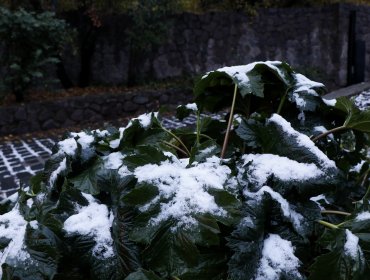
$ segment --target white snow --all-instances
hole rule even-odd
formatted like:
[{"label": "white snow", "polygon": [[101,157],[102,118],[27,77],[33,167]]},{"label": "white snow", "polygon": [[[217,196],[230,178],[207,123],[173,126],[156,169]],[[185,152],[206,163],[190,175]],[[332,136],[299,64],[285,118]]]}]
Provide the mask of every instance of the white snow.
[{"label": "white snow", "polygon": [[[261,186],[265,184],[269,176],[273,175],[281,180],[286,181],[303,181],[318,177],[324,175],[324,174],[315,164],[311,163],[300,163],[296,161],[283,157],[277,155],[269,154],[249,154],[247,155],[243,155],[242,159],[244,162],[242,166],[244,166],[249,163],[248,168],[248,180],[252,183]],[[243,169],[239,169],[240,171]]]},{"label": "white snow", "polygon": [[86,132],[82,132],[76,133],[72,132],[71,135],[76,138],[78,137],[77,142],[82,146],[80,147],[84,150],[88,148],[94,140],[94,137],[92,135],[88,135]]},{"label": "white snow", "polygon": [[89,203],[89,206],[78,207],[78,213],[69,217],[64,223],[64,230],[70,235],[77,234],[92,237],[96,243],[93,249],[93,254],[98,258],[108,258],[114,256],[113,246],[113,241],[110,230],[113,221],[106,205],[97,202],[92,195],[88,194],[82,193]]},{"label": "white snow", "polygon": [[370,212],[366,211],[362,212],[356,216],[355,220],[358,221],[370,220]]},{"label": "white snow", "polygon": [[335,99],[325,99],[323,96],[322,101],[327,105],[333,107],[336,105],[337,100]]},{"label": "white snow", "polygon": [[285,273],[296,277],[301,279],[301,276],[298,271],[300,263],[299,259],[294,255],[294,249],[290,241],[283,239],[277,234],[270,234],[264,241],[262,253],[262,257],[260,261],[256,276],[253,280],[279,280],[282,273]]},{"label": "white snow", "polygon": [[273,191],[269,186],[263,186],[261,189],[254,193],[247,190],[244,191],[244,194],[247,199],[251,197],[257,200],[257,201],[261,200],[264,193],[269,193],[272,198],[273,199],[277,202],[278,202],[282,211],[283,215],[287,218],[291,220],[294,227],[300,233],[303,225],[304,218],[303,216],[292,209],[291,208],[289,202],[284,198],[277,192]]},{"label": "white snow", "polygon": [[33,199],[31,198],[29,198],[26,202],[27,205],[30,209],[32,207],[33,203]]},{"label": "white snow", "polygon": [[[251,71],[255,66],[257,64],[264,64],[273,69],[279,73],[281,77],[284,77],[284,75],[275,64],[281,64],[281,62],[279,61],[268,61],[264,62],[262,61],[258,61],[260,62],[255,62],[245,65],[232,66],[228,67],[223,67],[216,70],[215,72],[223,72],[225,73],[234,79],[238,81],[238,83],[242,84],[243,85],[248,86],[249,80],[247,73]],[[215,71],[211,71],[202,77],[202,79],[206,78],[210,73]]]},{"label": "white snow", "polygon": [[109,132],[107,130],[103,130],[98,129],[94,130],[91,132],[96,133],[97,136],[101,137],[105,137],[109,135]]},{"label": "white snow", "polygon": [[198,108],[196,103],[190,103],[185,106],[185,107],[190,110],[194,111],[198,111]]},{"label": "white snow", "polygon": [[306,91],[310,94],[315,96],[319,96],[318,95],[312,88],[317,87],[323,87],[325,86],[321,83],[313,81],[309,79],[305,76],[301,74],[297,73],[294,73],[293,76],[295,77],[296,81],[297,87],[295,90],[295,92]]},{"label": "white snow", "polygon": [[[123,134],[126,128],[130,126],[128,125],[125,127],[123,127],[119,128],[119,132],[120,134],[118,139],[111,140],[109,146],[114,149],[118,148],[121,140],[123,138]],[[131,124],[130,125],[131,127]]]},{"label": "white snow", "polygon": [[159,199],[163,198],[168,201],[161,204],[161,210],[158,216],[152,218],[150,222],[154,224],[158,224],[162,221],[172,218],[176,220],[177,224],[173,229],[174,231],[178,227],[189,227],[196,224],[196,220],[191,216],[198,213],[210,213],[220,216],[226,216],[226,211],[218,206],[214,201],[214,197],[207,192],[208,189],[223,189],[228,180],[231,171],[227,166],[221,165],[221,160],[216,157],[210,157],[206,162],[197,164],[187,168],[188,162],[175,159],[171,162],[167,160],[158,164],[149,164],[136,168],[134,174],[140,183],[145,182],[156,185],[159,191],[159,196],[148,204],[143,206],[140,210],[144,211]]},{"label": "white snow", "polygon": [[149,113],[145,113],[141,115],[140,115],[136,118],[134,118],[130,121],[126,127],[127,128],[131,126],[133,121],[138,120],[142,128],[143,127],[145,129],[149,127],[152,121],[153,116],[154,117],[157,118],[158,116],[158,112],[153,112]]},{"label": "white snow", "polygon": [[124,155],[120,152],[116,152],[112,153],[107,156],[103,157],[104,163],[104,167],[107,169],[117,169],[123,164],[122,161],[123,157],[124,159]]},{"label": "white snow", "polygon": [[58,175],[65,170],[66,170],[66,158],[64,158],[59,165],[58,168],[51,173],[49,181],[49,185],[52,187],[54,184],[56,180]]},{"label": "white snow", "polygon": [[5,261],[9,261],[16,260],[23,261],[30,257],[29,253],[25,250],[24,245],[24,239],[27,223],[19,212],[18,203],[11,211],[0,216],[0,238],[5,238],[11,241],[6,248],[4,248],[2,252],[0,250],[0,279],[2,276],[2,271],[1,266]]},{"label": "white snow", "polygon": [[353,166],[350,170],[351,172],[355,172],[359,173],[360,172],[362,167],[366,162],[367,161],[363,160],[362,161],[357,164],[358,165]]},{"label": "white snow", "polygon": [[344,245],[344,250],[345,254],[353,259],[356,259],[358,255],[358,254],[362,255],[362,252],[359,246],[358,241],[359,243],[359,238],[350,231],[351,230],[346,229],[345,234],[346,232],[346,241]]},{"label": "white snow", "polygon": [[30,220],[29,224],[31,227],[31,228],[35,230],[38,229],[38,222],[35,220],[31,221]]},{"label": "white snow", "polygon": [[74,156],[77,149],[77,143],[74,138],[68,138],[64,140],[58,142],[59,149],[65,153],[66,154],[70,156]]},{"label": "white snow", "polygon": [[304,109],[306,105],[306,101],[297,93],[296,92],[292,94],[292,101],[296,103],[297,107],[297,108],[302,109]]},{"label": "white snow", "polygon": [[308,136],[301,133],[300,133],[292,128],[291,124],[279,115],[277,114],[273,114],[273,115],[268,121],[268,122],[272,122],[276,124],[282,128],[286,134],[287,134],[295,138],[300,146],[303,147],[307,149],[315,155],[319,160],[322,167],[327,168],[336,168],[335,162],[329,159],[314,143]]},{"label": "white snow", "polygon": [[361,110],[369,110],[370,108],[370,90],[366,91],[365,91],[358,95],[353,98],[356,106]]},{"label": "white snow", "polygon": [[325,210],[325,208],[320,205],[322,204],[318,201],[323,200],[326,204],[330,204],[329,202],[325,196],[326,195],[321,194],[317,196],[315,196],[310,198],[310,200],[314,202],[318,205],[321,210]]}]

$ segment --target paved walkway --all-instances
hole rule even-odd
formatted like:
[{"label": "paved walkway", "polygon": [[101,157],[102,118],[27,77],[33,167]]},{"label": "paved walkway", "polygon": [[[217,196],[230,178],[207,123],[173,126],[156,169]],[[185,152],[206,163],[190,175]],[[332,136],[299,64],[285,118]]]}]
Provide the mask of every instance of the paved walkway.
[{"label": "paved walkway", "polygon": [[[45,138],[41,139],[33,138],[32,139],[22,140],[18,140],[11,142],[0,143],[0,200],[16,192],[20,184],[29,182],[29,179],[39,171],[43,169],[45,161],[49,158],[52,152],[52,148],[59,139],[53,138]],[[196,124],[196,116],[192,115],[180,122],[176,117],[163,118],[162,123],[166,128],[174,129]],[[216,114],[211,116],[215,118],[220,118]]]}]

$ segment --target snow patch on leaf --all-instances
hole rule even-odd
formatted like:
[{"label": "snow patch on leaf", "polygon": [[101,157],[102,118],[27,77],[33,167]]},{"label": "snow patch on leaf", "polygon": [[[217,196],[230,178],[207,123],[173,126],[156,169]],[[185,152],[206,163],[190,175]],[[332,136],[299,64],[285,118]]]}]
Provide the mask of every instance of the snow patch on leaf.
[{"label": "snow patch on leaf", "polygon": [[198,111],[198,108],[196,103],[190,103],[185,106],[187,110],[188,109],[194,111]]},{"label": "snow patch on leaf", "polygon": [[174,229],[178,227],[190,227],[198,222],[192,216],[199,213],[209,213],[219,216],[226,216],[227,212],[216,204],[213,196],[206,191],[212,189],[216,189],[223,190],[229,178],[231,171],[227,166],[221,165],[221,160],[214,156],[206,161],[187,168],[188,160],[175,160],[172,157],[173,162],[167,160],[158,164],[149,164],[136,168],[134,173],[139,183],[143,182],[153,184],[158,188],[159,194],[154,200],[140,209],[144,211],[152,204],[156,203],[160,199],[165,199],[166,202],[161,203],[161,211],[157,216],[152,218],[150,222],[155,225],[161,222],[172,218],[177,221],[177,225]]},{"label": "snow patch on leaf", "polygon": [[27,223],[22,216],[19,211],[18,203],[11,211],[0,216],[0,238],[4,238],[10,240],[10,242],[7,247],[4,248],[2,252],[0,252],[0,278],[2,275],[2,270],[1,265],[6,262],[9,263],[15,261],[24,261],[30,257],[29,253],[25,250],[24,239]]},{"label": "snow patch on leaf", "polygon": [[58,175],[62,172],[66,170],[66,158],[64,158],[59,165],[57,169],[52,172],[49,179],[49,185],[52,187],[54,184],[56,180]]},{"label": "snow patch on leaf", "polygon": [[329,159],[314,143],[308,136],[301,133],[300,133],[292,128],[291,124],[278,114],[273,114],[273,115],[268,121],[268,122],[272,122],[280,126],[287,134],[292,136],[295,137],[301,147],[307,149],[315,155],[319,160],[321,165],[325,168],[336,168],[335,162]]},{"label": "snow patch on leaf", "polygon": [[358,241],[359,243],[359,238],[350,231],[351,230],[346,229],[345,234],[346,232],[346,241],[344,245],[344,250],[345,254],[353,259],[357,259],[359,252],[361,257],[362,252],[359,246]]},{"label": "snow patch on leaf", "polygon": [[296,87],[295,92],[299,92],[304,91],[314,96],[318,96],[317,92],[311,88],[320,87],[318,88],[323,88],[324,86],[322,83],[316,82],[309,79],[305,76],[301,74],[297,73],[293,73],[293,75],[296,81]]},{"label": "snow patch on leaf", "polygon": [[296,161],[283,157],[271,154],[250,154],[242,156],[242,160],[244,161],[243,167],[249,163],[248,168],[248,180],[252,183],[261,186],[265,184],[269,176],[273,175],[279,179],[285,181],[303,181],[318,177],[324,175],[324,174],[315,164],[311,163],[300,163]]},{"label": "snow patch on leaf", "polygon": [[128,126],[124,127],[119,128],[119,138],[117,139],[112,140],[109,142],[109,146],[114,149],[118,148],[121,140],[123,138],[123,134],[125,130]]},{"label": "snow patch on leaf", "polygon": [[262,255],[256,275],[255,280],[280,280],[283,273],[289,275],[294,276],[298,279],[302,278],[298,270],[300,263],[299,259],[294,255],[294,248],[291,242],[287,240],[283,239],[277,234],[269,234],[269,236],[265,239],[262,251]]},{"label": "snow patch on leaf", "polygon": [[322,98],[322,101],[327,105],[333,107],[336,105],[337,101],[336,99],[328,99]]},{"label": "snow patch on leaf", "polygon": [[88,206],[80,207],[77,208],[78,213],[69,217],[64,223],[64,230],[70,235],[77,234],[92,237],[96,243],[93,249],[93,254],[98,258],[108,258],[114,256],[113,245],[113,241],[110,230],[112,226],[112,221],[110,214],[106,205],[97,203],[93,196],[89,194],[81,193],[87,200],[89,204]]},{"label": "snow patch on leaf", "polygon": [[73,132],[71,134],[72,136],[77,138],[78,136],[77,142],[82,146],[80,147],[84,150],[89,148],[92,142],[93,144],[94,140],[94,137],[91,135],[89,135],[85,132],[81,132],[77,133]]},{"label": "snow patch on leaf", "polygon": [[247,199],[252,198],[258,201],[260,201],[261,200],[264,193],[268,193],[275,201],[279,203],[281,209],[284,216],[289,219],[292,223],[297,232],[303,232],[302,228],[304,225],[304,217],[300,214],[293,210],[290,206],[289,202],[284,198],[277,192],[273,191],[269,186],[263,186],[259,191],[255,192],[250,192],[247,190],[244,191],[244,194]]},{"label": "snow patch on leaf", "polygon": [[103,157],[104,163],[104,167],[107,169],[117,169],[123,164],[122,161],[123,157],[124,159],[124,155],[120,152],[116,152],[112,153],[107,156]]},{"label": "snow patch on leaf", "polygon": [[370,220],[370,212],[366,211],[364,212],[362,212],[356,216],[355,220],[358,221]]},{"label": "snow patch on leaf", "polygon": [[74,156],[77,149],[77,143],[74,138],[68,138],[58,142],[58,146],[61,151],[70,156]]}]

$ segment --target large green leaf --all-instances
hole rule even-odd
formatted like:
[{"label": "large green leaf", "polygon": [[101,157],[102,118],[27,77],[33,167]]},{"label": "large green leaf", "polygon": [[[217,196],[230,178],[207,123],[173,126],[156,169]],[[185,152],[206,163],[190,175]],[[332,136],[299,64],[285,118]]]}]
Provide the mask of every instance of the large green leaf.
[{"label": "large green leaf", "polygon": [[147,271],[143,269],[141,269],[137,271],[132,273],[127,277],[126,276],[125,280],[162,280],[164,279],[157,276],[157,275],[150,271]]},{"label": "large green leaf", "polygon": [[16,261],[7,262],[3,267],[3,279],[7,280],[14,279],[33,279],[38,280],[47,279],[51,279],[56,275],[58,267],[58,262],[60,258],[60,240],[51,230],[41,224],[38,224],[37,221],[33,221],[34,225],[34,228],[28,225],[26,230],[25,239],[25,246],[23,254],[28,254],[25,259],[20,258]]},{"label": "large green leaf", "polygon": [[343,126],[347,128],[361,131],[366,133],[370,133],[370,110],[364,110],[362,111],[357,108],[353,101],[352,102],[349,98],[343,97],[341,97],[337,99],[335,106],[338,109],[346,113],[346,119],[343,125]]},{"label": "large green leaf", "polygon": [[365,258],[363,249],[361,247],[361,240],[358,244],[358,238],[355,234],[348,230],[327,230],[323,236],[321,241],[330,251],[329,253],[319,256],[309,270],[311,271],[309,279],[316,280],[333,279],[331,280],[338,279],[346,280],[353,279],[359,279],[357,280],[367,279],[370,270]]},{"label": "large green leaf", "polygon": [[161,226],[157,233],[148,247],[143,251],[142,256],[144,262],[150,269],[158,272],[165,277],[176,276],[180,278],[183,273],[187,272],[188,268],[196,266],[199,260],[199,252],[196,246],[191,240],[186,232],[179,230],[172,230],[172,223],[168,222]]},{"label": "large green leaf", "polygon": [[97,179],[99,171],[103,168],[103,165],[101,160],[96,160],[92,165],[90,168],[86,169],[76,176],[73,177],[69,180],[74,186],[76,188],[83,192],[95,195],[100,193],[100,189],[97,183]]}]

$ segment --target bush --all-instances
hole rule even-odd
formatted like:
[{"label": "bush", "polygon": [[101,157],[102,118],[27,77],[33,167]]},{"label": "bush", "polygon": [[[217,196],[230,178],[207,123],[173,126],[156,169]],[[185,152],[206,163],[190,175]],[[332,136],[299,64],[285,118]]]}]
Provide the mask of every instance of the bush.
[{"label": "bush", "polygon": [[5,69],[5,77],[1,82],[5,88],[15,94],[17,101],[22,101],[24,93],[32,84],[36,80],[45,78],[45,72],[49,66],[58,62],[59,53],[62,49],[67,38],[67,26],[64,20],[56,19],[53,13],[48,12],[40,13],[29,12],[22,9],[14,12],[4,8],[0,8],[0,38],[4,48],[4,52],[2,56],[2,63]]},{"label": "bush", "polygon": [[[2,279],[276,279],[366,279],[369,267],[369,155],[370,111],[360,111],[350,99],[325,100],[319,94],[325,91],[324,86],[294,72],[287,64],[279,62],[260,62],[244,66],[228,67],[207,73],[195,86],[196,103],[178,107],[179,118],[195,111],[199,117],[195,129],[181,129],[170,131],[162,127],[156,113],[145,114],[133,120],[124,128],[73,133],[55,146],[53,154],[42,172],[33,178],[30,186],[21,188],[18,194],[1,203],[0,230]],[[215,112],[231,105],[230,122],[200,116],[200,112],[207,109]],[[234,112],[239,114],[233,119]]]}]

